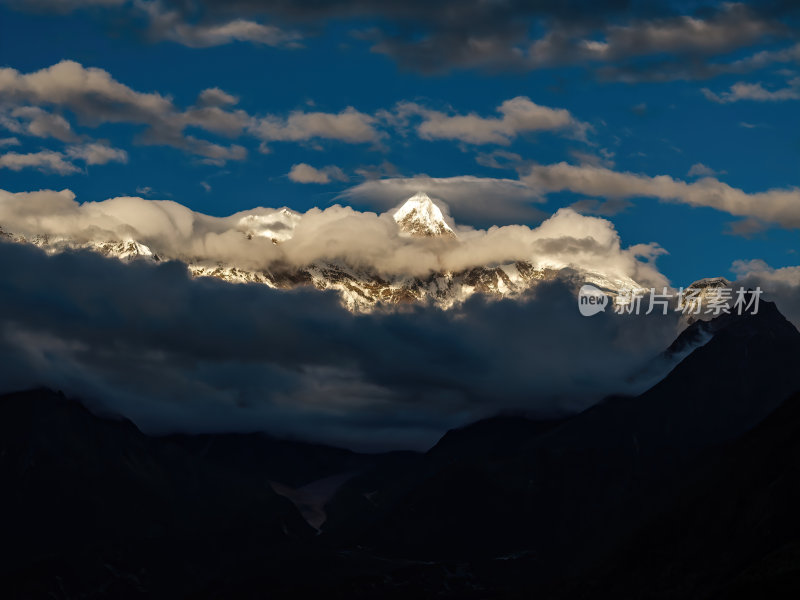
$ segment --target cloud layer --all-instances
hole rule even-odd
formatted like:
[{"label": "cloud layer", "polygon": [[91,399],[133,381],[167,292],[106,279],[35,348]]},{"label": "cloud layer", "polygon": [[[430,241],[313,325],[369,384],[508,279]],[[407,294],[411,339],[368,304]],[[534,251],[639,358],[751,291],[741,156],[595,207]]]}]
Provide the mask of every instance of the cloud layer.
[{"label": "cloud layer", "polygon": [[734,262],[731,269],[737,276],[737,283],[752,288],[761,287],[766,293],[766,298],[775,302],[783,314],[800,329],[800,266],[790,266],[779,268],[773,268],[764,261],[758,260],[739,260]]},{"label": "cloud layer", "polygon": [[405,68],[429,73],[461,68],[531,70],[576,64],[594,68],[600,77],[627,81],[650,80],[703,79],[726,73],[742,73],[792,59],[795,46],[771,48],[741,58],[740,53],[759,44],[789,40],[796,36],[797,6],[784,1],[680,3],[663,2],[633,3],[616,0],[551,2],[462,0],[387,2],[376,0],[347,0],[336,2],[268,0],[140,0],[130,3],[119,0],[37,0],[26,2],[7,0],[8,5],[25,10],[68,12],[81,8],[108,9],[108,16],[121,13],[133,21],[145,18],[147,36],[154,41],[170,41],[189,47],[200,48],[240,42],[296,49],[330,20],[350,20],[356,22],[357,36],[370,42],[372,51],[386,55]]},{"label": "cloud layer", "polygon": [[0,283],[0,391],[45,385],[84,397],[95,406],[126,415],[149,432],[259,430],[369,449],[429,446],[449,427],[498,411],[517,409],[544,416],[580,409],[612,391],[636,391],[646,383],[629,386],[625,378],[667,345],[676,332],[675,319],[600,315],[589,320],[579,315],[573,294],[558,283],[544,284],[522,301],[469,302],[456,312],[419,308],[411,312],[354,316],[342,309],[334,295],[316,291],[276,291],[260,285],[231,285],[215,280],[191,280],[180,263],[122,263],[84,251],[49,256],[29,245],[0,242],[0,268],[6,274]]},{"label": "cloud layer", "polygon": [[653,176],[611,170],[607,168],[588,165],[575,166],[564,162],[551,165],[539,165],[532,168],[529,173],[521,178],[524,183],[543,194],[554,192],[567,191],[594,197],[613,198],[656,198],[662,200],[679,202],[698,207],[709,207],[737,216],[748,217],[790,228],[800,228],[800,190],[796,188],[772,189],[763,192],[749,193],[720,181],[713,177],[705,177],[697,181],[690,183],[665,175]]},{"label": "cloud layer", "polygon": [[[528,133],[546,131],[582,140],[591,126],[580,121],[565,109],[542,106],[523,96],[503,101],[497,109],[500,117],[450,114],[430,109],[418,103],[400,102],[390,109],[381,109],[369,114],[349,105],[338,111],[296,109],[284,114],[251,114],[237,106],[240,98],[215,86],[201,90],[193,106],[179,107],[167,93],[138,91],[115,79],[108,71],[65,60],[48,67],[25,74],[13,68],[0,68],[0,127],[19,135],[53,139],[67,143],[92,143],[88,131],[107,124],[127,124],[139,128],[135,140],[139,144],[172,146],[195,156],[202,162],[219,165],[248,158],[248,149],[239,142],[258,142],[260,152],[269,153],[277,143],[314,144],[324,141],[348,144],[369,144],[372,149],[386,149],[385,143],[399,128],[403,135],[411,119],[415,120],[415,131],[420,138],[428,140],[443,139],[473,144],[507,145],[517,137]],[[50,168],[62,174],[73,172],[66,168]],[[84,129],[77,132],[70,116]],[[7,159],[18,164],[20,159]]]},{"label": "cloud layer", "polygon": [[[302,267],[319,262],[342,262],[354,268],[390,275],[424,276],[442,271],[455,272],[477,266],[488,266],[524,260],[541,267],[585,269],[646,284],[660,285],[666,281],[650,261],[662,251],[656,244],[642,244],[624,249],[612,224],[607,220],[584,216],[569,209],[560,210],[535,228],[517,225],[480,229],[457,227],[458,238],[445,240],[404,236],[389,212],[361,212],[347,206],[336,205],[323,209],[315,208],[301,214],[284,209],[257,208],[222,218],[203,215],[175,202],[126,197],[79,204],[70,190],[46,191],[19,193],[0,191],[0,225],[8,232],[27,236],[48,235],[52,240],[66,239],[84,243],[134,239],[164,256],[198,264],[225,264],[253,270]],[[409,194],[395,195],[395,204],[401,204]]]},{"label": "cloud layer", "polygon": [[496,109],[501,117],[482,117],[476,114],[462,115],[449,115],[443,112],[429,109],[416,103],[405,102],[398,104],[395,110],[396,118],[402,121],[417,115],[423,119],[415,128],[420,138],[430,140],[455,140],[471,144],[486,144],[509,145],[514,138],[523,134],[541,131],[564,131],[582,140],[589,126],[577,120],[566,109],[556,109],[538,105],[528,98],[520,96],[505,101]]}]

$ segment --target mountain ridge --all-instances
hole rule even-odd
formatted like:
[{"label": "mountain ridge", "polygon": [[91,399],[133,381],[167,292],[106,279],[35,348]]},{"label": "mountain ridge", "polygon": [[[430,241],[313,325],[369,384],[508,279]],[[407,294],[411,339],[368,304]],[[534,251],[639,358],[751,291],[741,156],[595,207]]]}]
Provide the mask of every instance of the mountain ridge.
[{"label": "mountain ridge", "polygon": [[[426,304],[446,310],[459,306],[475,294],[491,299],[518,298],[543,281],[559,278],[577,291],[585,283],[593,284],[614,296],[624,292],[646,289],[641,284],[626,275],[575,265],[558,265],[538,264],[533,256],[495,264],[478,264],[458,269],[437,269],[421,275],[410,275],[402,272],[388,273],[350,263],[345,260],[317,260],[298,266],[276,263],[260,269],[244,267],[232,263],[201,261],[189,256],[178,255],[132,238],[79,240],[45,235],[24,235],[0,230],[5,241],[32,244],[50,253],[78,250],[87,250],[124,261],[141,260],[155,262],[174,260],[184,263],[192,277],[212,277],[231,283],[249,283],[265,285],[275,289],[290,289],[300,286],[336,291],[346,309],[355,313],[397,309],[409,304]],[[438,205],[423,191],[408,198],[398,209],[386,214],[401,236],[413,238],[424,244],[458,244],[459,238],[453,224]],[[269,239],[273,245],[290,244],[294,230],[303,218],[300,214],[286,208],[244,216],[236,223],[235,230],[244,240]]]}]

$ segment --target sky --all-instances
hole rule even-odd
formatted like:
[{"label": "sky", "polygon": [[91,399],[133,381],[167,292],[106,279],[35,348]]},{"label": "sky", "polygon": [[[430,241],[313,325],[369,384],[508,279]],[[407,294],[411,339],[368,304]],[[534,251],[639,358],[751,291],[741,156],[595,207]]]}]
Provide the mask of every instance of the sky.
[{"label": "sky", "polygon": [[[220,216],[259,206],[287,206],[301,211],[341,203],[375,211],[377,202],[363,183],[401,177],[482,177],[498,184],[480,189],[482,209],[461,211],[442,189],[437,190],[458,223],[480,227],[516,223],[534,226],[565,205],[612,220],[625,246],[655,242],[668,252],[657,260],[661,270],[676,287],[706,276],[732,276],[733,261],[762,260],[772,268],[795,266],[800,193],[795,190],[800,155],[797,14],[791,3],[703,3],[571,2],[556,10],[536,2],[383,3],[358,0],[339,2],[165,2],[9,0],[0,9],[1,188],[11,192],[70,188],[79,202],[126,196],[173,200],[199,212]],[[663,176],[688,184],[686,189],[641,189]],[[587,176],[635,175],[609,188]],[[551,186],[550,171],[561,162],[576,168]],[[509,199],[501,180],[522,181]],[[744,199],[718,204],[730,187]],[[91,73],[96,75],[96,90],[80,86]],[[37,74],[42,86],[37,92],[26,82]]]},{"label": "sky", "polygon": [[[649,286],[684,286],[702,277],[723,276],[766,289],[790,321],[800,324],[800,169],[800,6],[783,0],[754,3],[494,0],[341,0],[0,0],[0,227],[17,234],[65,236],[84,242],[132,237],[170,255],[253,268],[339,259],[383,273],[416,275],[538,257],[613,274]],[[579,316],[572,291],[556,280],[512,299],[492,302],[477,295],[452,311],[424,305],[389,313],[351,314],[334,293],[192,279],[180,263],[125,264],[85,252],[49,255],[29,246],[0,242],[0,392],[41,385],[61,389],[131,418],[146,432],[260,430],[365,449],[428,448],[446,429],[499,411],[522,410],[546,417],[582,409],[610,393],[639,393],[648,382],[630,376],[647,371],[680,330],[677,317]],[[386,213],[419,190],[431,195],[455,224],[457,244],[407,238]],[[240,223],[284,206],[300,213],[289,240],[245,239]]]}]

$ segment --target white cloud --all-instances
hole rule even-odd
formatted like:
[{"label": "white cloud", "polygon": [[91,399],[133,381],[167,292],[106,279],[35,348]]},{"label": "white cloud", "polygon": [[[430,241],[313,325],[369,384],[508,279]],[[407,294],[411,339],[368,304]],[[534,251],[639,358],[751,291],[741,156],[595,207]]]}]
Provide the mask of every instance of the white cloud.
[{"label": "white cloud", "polygon": [[348,179],[345,173],[339,167],[331,165],[318,169],[306,163],[299,163],[292,166],[288,176],[290,180],[299,183],[308,183],[325,184],[329,183],[333,180],[344,181]]},{"label": "white cloud", "polygon": [[790,266],[779,268],[772,267],[763,260],[758,259],[754,260],[739,260],[734,262],[730,270],[736,274],[738,285],[754,289],[759,286],[765,293],[765,298],[775,302],[783,315],[800,329],[800,266]]},{"label": "white cloud", "polygon": [[[701,57],[722,55],[739,48],[750,46],[771,35],[780,34],[785,31],[777,21],[757,13],[743,3],[724,3],[713,13],[701,16],[681,15],[658,18],[639,18],[620,24],[605,24],[594,29],[578,26],[551,28],[540,38],[529,45],[525,60],[530,67],[537,68],[569,64],[606,63],[598,72],[605,78],[633,82],[644,80],[670,81],[668,80],[706,78],[720,73],[748,71],[759,67],[761,62],[789,59],[776,52],[774,57],[763,56],[749,63],[746,59],[728,63],[703,61]],[[659,56],[669,57],[655,66],[651,61],[634,62],[638,57]]]},{"label": "white cloud", "polygon": [[745,278],[754,276],[758,276],[762,281],[785,284],[796,287],[800,287],[800,266],[792,266],[780,268],[773,268],[764,261],[759,259],[746,261],[744,260],[738,260],[733,263],[731,270],[736,274],[737,278]]},{"label": "white cloud", "polygon": [[729,91],[718,94],[713,92],[707,88],[703,88],[702,91],[706,98],[717,103],[730,103],[742,101],[773,102],[779,102],[800,99],[800,76],[790,80],[787,86],[779,89],[771,90],[766,88],[760,83],[750,83],[740,82],[732,85]]},{"label": "white cloud", "polygon": [[80,172],[81,168],[76,165],[71,161],[78,160],[82,161],[87,165],[100,165],[112,162],[127,162],[128,158],[127,151],[111,147],[103,143],[87,143],[87,144],[68,146],[64,152],[60,152],[49,150],[23,154],[14,152],[9,152],[0,156],[0,168],[4,168],[17,171],[27,168],[32,168],[44,173],[53,173],[64,175]]},{"label": "white cloud", "polygon": [[260,286],[237,286],[211,280],[191,280],[177,262],[123,264],[91,253],[46,254],[31,246],[0,242],[0,272],[4,273],[0,312],[0,392],[44,385],[78,397],[99,399],[105,412],[125,415],[148,433],[264,430],[276,435],[378,449],[430,446],[447,429],[503,410],[524,410],[545,418],[581,409],[611,393],[637,393],[646,383],[628,381],[675,337],[676,315],[625,316],[603,313],[587,320],[578,313],[571,290],[559,282],[545,282],[520,300],[495,302],[472,301],[450,312],[424,307],[395,313],[354,316],[338,305],[335,295],[310,289],[287,291]]},{"label": "white cloud", "polygon": [[725,171],[716,171],[713,169],[702,163],[694,163],[690,168],[687,174],[690,177],[714,177],[721,174],[725,174]]},{"label": "white cloud", "polygon": [[20,145],[20,140],[16,137],[10,137],[6,138],[0,138],[0,148],[11,146],[15,146]]},{"label": "white cloud", "polygon": [[286,119],[272,114],[255,121],[251,127],[251,132],[257,137],[265,142],[280,141],[307,141],[315,138],[336,140],[348,143],[377,143],[384,135],[376,129],[377,118],[358,111],[352,107],[348,107],[342,111],[335,113],[292,111]]},{"label": "white cloud", "polygon": [[[171,99],[156,92],[146,93],[139,92],[117,81],[106,71],[96,68],[87,68],[74,61],[62,61],[49,67],[25,75],[12,68],[0,68],[0,101],[8,105],[19,105],[17,109],[28,110],[25,106],[34,105],[40,120],[45,117],[41,106],[50,106],[68,110],[75,114],[81,123],[88,126],[98,126],[105,123],[123,123],[142,124],[147,126],[139,140],[145,143],[173,146],[216,162],[243,159],[247,153],[242,146],[225,147],[184,133],[186,126],[192,125],[214,132],[237,131],[234,121],[238,122],[238,132],[243,128],[244,112],[227,113],[215,108],[209,108],[183,112],[176,108]],[[42,126],[34,134],[53,133],[54,129]],[[62,131],[61,138],[66,140],[68,128]]]},{"label": "white cloud", "polygon": [[747,193],[709,176],[691,184],[664,174],[655,177],[627,172],[619,172],[604,168],[585,165],[579,166],[562,163],[534,166],[528,174],[520,179],[533,189],[545,194],[552,192],[568,191],[593,197],[621,198],[649,197],[664,200],[681,202],[693,206],[707,206],[736,216],[751,217],[786,227],[800,227],[800,188],[775,189],[754,193]]},{"label": "white cloud", "polygon": [[790,46],[776,50],[762,50],[752,55],[736,61],[727,66],[727,70],[731,72],[742,72],[751,71],[763,68],[775,63],[800,62],[800,43],[796,43]]},{"label": "white cloud", "polygon": [[[134,238],[166,256],[214,264],[225,263],[248,269],[263,269],[285,264],[301,267],[320,261],[342,261],[354,267],[366,267],[383,274],[420,276],[443,271],[459,271],[473,267],[524,260],[543,267],[588,269],[645,283],[662,284],[666,281],[649,260],[661,251],[652,243],[623,248],[612,223],[603,219],[584,216],[569,209],[562,209],[535,228],[519,225],[478,229],[457,226],[458,239],[449,241],[402,236],[390,213],[361,212],[338,204],[324,209],[315,208],[287,220],[286,212],[273,209],[259,208],[220,218],[197,213],[175,202],[126,197],[78,204],[70,190],[14,193],[0,191],[0,222],[7,231],[27,235],[44,234],[87,242]],[[246,235],[258,229],[282,231],[283,242],[273,245],[271,236]],[[407,195],[396,196],[393,204],[401,204]]]},{"label": "white cloud", "polygon": [[66,153],[69,157],[83,161],[88,165],[102,165],[111,162],[127,163],[128,159],[128,155],[125,150],[114,148],[103,143],[87,143],[87,144],[71,146],[67,148]]},{"label": "white cloud", "polygon": [[81,169],[72,163],[66,160],[62,153],[48,150],[39,151],[39,152],[23,154],[13,152],[9,152],[0,156],[0,169],[5,168],[14,171],[18,171],[28,168],[32,168],[44,173],[55,173],[63,175],[79,172]]},{"label": "white cloud", "polygon": [[423,120],[415,129],[421,138],[429,140],[443,139],[456,140],[472,144],[490,144],[509,145],[515,137],[525,133],[541,131],[566,131],[580,138],[584,138],[588,125],[575,119],[568,110],[551,108],[535,104],[529,98],[520,96],[505,101],[496,109],[501,117],[483,117],[473,113],[466,115],[450,115],[409,102],[399,103],[395,110],[396,116],[401,122],[412,116],[420,116]]},{"label": "white cloud", "polygon": [[232,95],[217,87],[204,89],[198,96],[198,106],[211,106],[218,107],[237,104],[239,100],[236,96]]},{"label": "white cloud", "polygon": [[721,10],[708,18],[685,16],[638,22],[622,26],[612,26],[608,28],[606,45],[593,49],[605,59],[646,54],[669,53],[685,53],[696,52],[706,54],[713,54],[725,52],[756,42],[768,34],[777,32],[778,28],[776,24],[754,14],[750,8],[740,3],[724,4]]},{"label": "white cloud", "polygon": [[76,141],[78,137],[72,130],[70,123],[61,115],[53,114],[33,106],[21,106],[10,110],[5,114],[0,113],[0,125],[15,133],[43,138],[51,137],[66,142]]},{"label": "white cloud", "polygon": [[23,74],[12,68],[0,68],[0,98],[8,102],[28,102],[38,105],[53,105],[68,108],[88,122],[112,122],[129,121],[145,123],[159,121],[175,111],[171,100],[157,93],[144,93],[138,92],[114,80],[108,72],[97,68],[86,68],[77,62],[65,60],[54,65],[28,74]]},{"label": "white cloud", "polygon": [[194,24],[186,22],[183,15],[178,10],[172,11],[166,10],[160,1],[156,0],[148,2],[137,0],[134,5],[147,14],[150,20],[149,31],[151,37],[158,40],[169,40],[191,48],[203,48],[223,45],[233,42],[247,42],[260,45],[297,47],[302,36],[296,32],[282,30],[275,26],[262,24],[251,20],[240,18],[218,23],[200,23]]},{"label": "white cloud", "polygon": [[107,71],[66,60],[31,73],[22,73],[12,68],[0,68],[0,105],[5,107],[0,123],[20,134],[50,137],[73,143],[89,139],[85,134],[74,132],[68,116],[85,128],[114,123],[144,126],[135,138],[136,143],[171,146],[197,156],[201,161],[217,165],[245,159],[249,153],[243,145],[235,143],[227,145],[204,139],[195,130],[236,140],[249,135],[261,142],[261,152],[270,152],[269,144],[276,142],[311,143],[317,148],[322,139],[351,144],[370,144],[380,149],[390,127],[403,128],[410,118],[422,117],[416,131],[425,139],[448,139],[474,144],[493,143],[504,145],[526,132],[559,131],[577,138],[583,137],[590,126],[577,120],[566,110],[540,106],[523,97],[511,98],[498,107],[499,117],[483,117],[476,115],[449,115],[410,103],[399,103],[394,110],[369,114],[349,106],[337,112],[298,109],[285,114],[252,115],[236,106],[238,97],[215,87],[202,89],[195,104],[184,108],[176,106],[171,97],[159,92],[140,92],[116,80]]}]

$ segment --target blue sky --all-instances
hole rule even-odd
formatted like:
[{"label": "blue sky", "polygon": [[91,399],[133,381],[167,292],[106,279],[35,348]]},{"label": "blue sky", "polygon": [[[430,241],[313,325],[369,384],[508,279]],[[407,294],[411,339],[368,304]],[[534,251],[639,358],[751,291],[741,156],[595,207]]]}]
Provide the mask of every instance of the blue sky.
[{"label": "blue sky", "polygon": [[[147,125],[115,112],[115,105],[92,124],[72,100],[22,94],[0,77],[0,153],[18,155],[0,169],[0,188],[13,192],[70,188],[81,202],[128,195],[174,200],[195,210],[219,216],[258,206],[286,206],[301,210],[343,201],[374,208],[368,197],[338,195],[368,178],[473,176],[523,180],[532,166],[562,163],[648,178],[663,175],[690,183],[705,175],[748,194],[782,190],[780,216],[768,219],[760,206],[773,200],[750,196],[739,211],[719,210],[713,189],[697,201],[639,196],[635,190],[621,192],[626,208],[600,213],[615,224],[625,246],[655,241],[670,253],[658,259],[659,268],[678,286],[704,276],[728,275],[733,260],[761,259],[775,268],[797,265],[797,222],[791,215],[800,209],[799,185],[800,127],[796,12],[780,3],[723,5],[713,3],[594,5],[591,19],[521,9],[471,24],[466,3],[456,5],[467,17],[448,17],[413,1],[407,11],[369,2],[305,3],[243,1],[226,7],[215,2],[145,3],[70,0],[56,12],[48,0],[5,3],[0,8],[0,63],[23,77],[67,60],[106,72],[111,80],[141,94],[158,93],[182,112],[193,105],[201,91],[215,87],[238,99],[220,106],[226,112],[243,111],[247,119],[286,119],[292,112],[338,114],[350,107],[369,120],[379,139],[366,141],[301,133],[293,141],[267,140],[268,154],[259,150],[263,140],[245,131],[230,135],[190,125],[181,132],[224,147],[241,146],[236,157],[213,160],[179,144],[140,143]],[[428,110],[449,117],[472,114],[484,121],[498,118],[499,105],[520,96],[539,107],[568,111],[571,121],[585,127],[583,136],[572,126],[506,131],[506,140],[465,141],[472,133],[461,129],[449,139],[428,139],[416,129]],[[588,198],[605,200],[606,188],[575,190],[569,181],[558,189],[517,201],[532,209],[522,224],[534,225],[557,209]],[[550,58],[509,58],[508,48],[524,49],[554,33],[579,30],[577,38]],[[33,132],[20,108],[34,107],[65,118],[73,132],[71,139]],[[458,202],[447,201],[458,222],[480,226],[511,223],[488,194],[480,221],[459,218]],[[84,163],[69,148],[95,143],[124,152],[125,157]],[[288,178],[292,167],[301,162],[334,174],[328,183],[301,183]],[[265,28],[250,34],[201,33],[233,23],[275,28],[290,41],[275,42]],[[588,41],[613,46],[616,35],[621,48],[600,59],[568,54]],[[19,155],[36,155],[54,151],[77,168],[59,171],[34,159],[20,166]],[[417,110],[404,125],[396,122],[400,102],[413,102]],[[748,218],[745,234],[731,232],[731,224]],[[173,14],[167,25],[157,26],[157,15]]]}]

